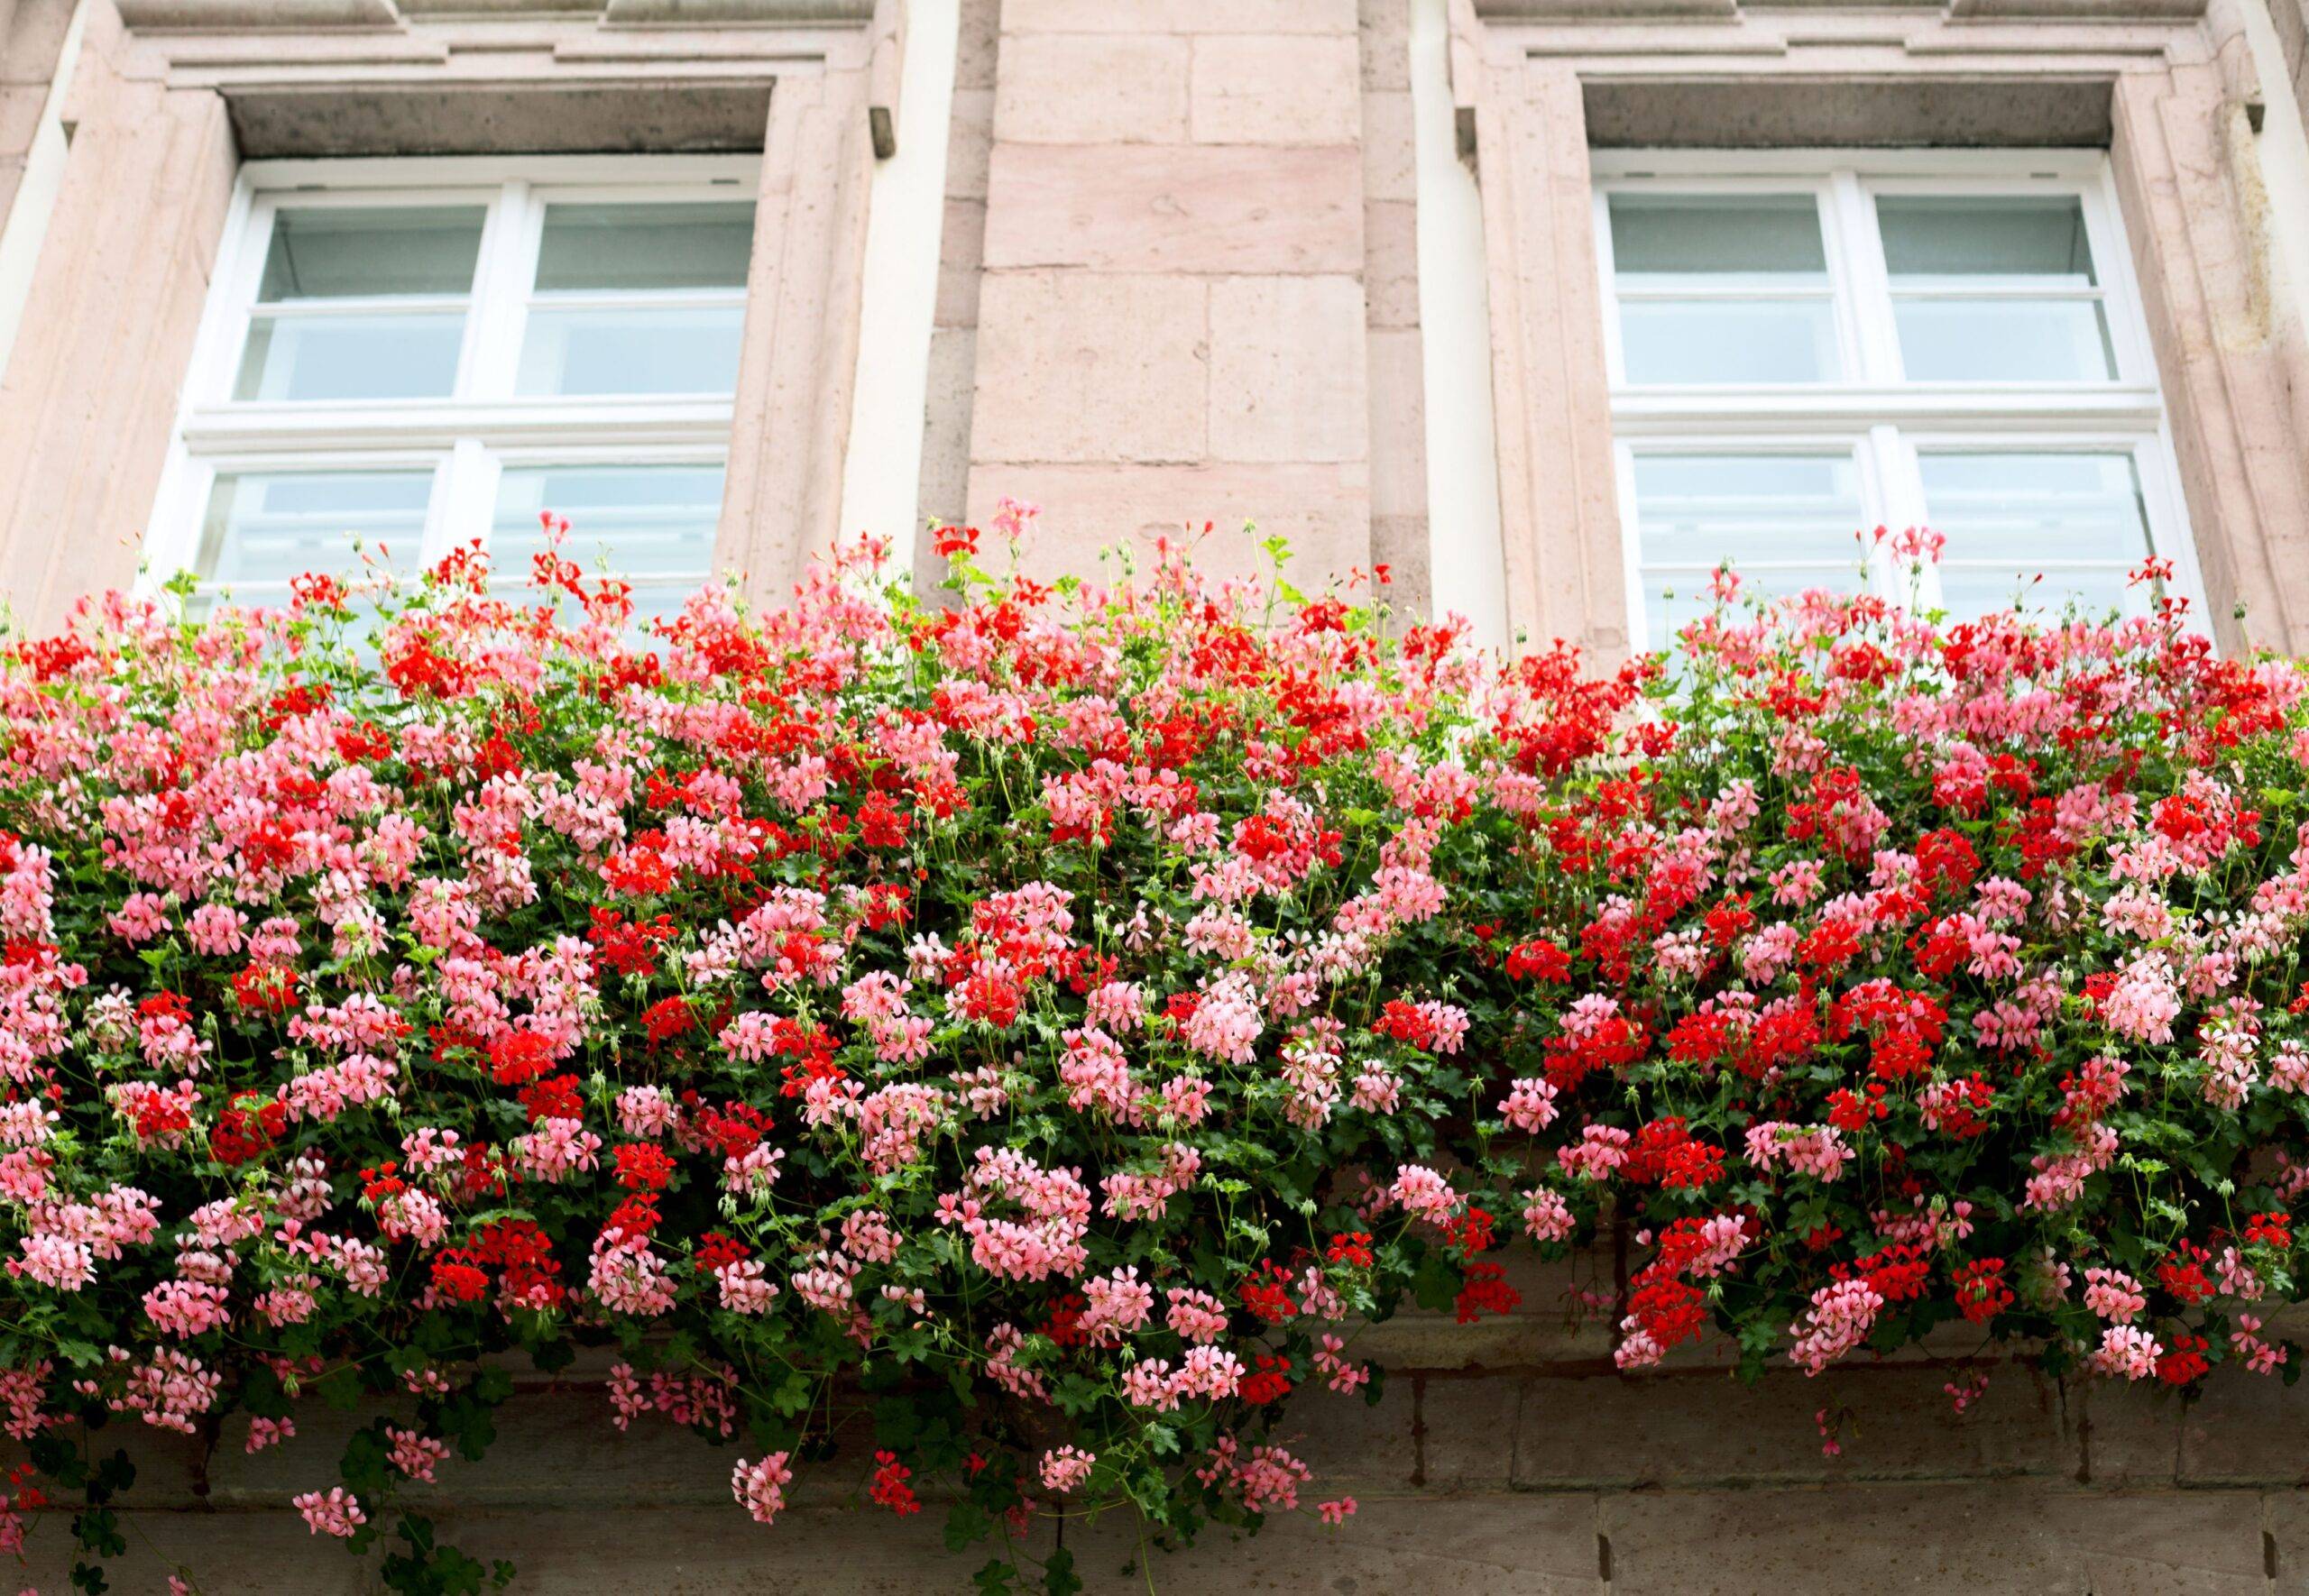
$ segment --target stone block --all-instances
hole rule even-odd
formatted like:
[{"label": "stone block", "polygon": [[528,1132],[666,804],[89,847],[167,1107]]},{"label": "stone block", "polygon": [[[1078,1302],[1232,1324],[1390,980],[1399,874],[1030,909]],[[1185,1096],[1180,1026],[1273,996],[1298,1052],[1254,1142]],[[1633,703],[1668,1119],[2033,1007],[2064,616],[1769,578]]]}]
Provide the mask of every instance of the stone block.
[{"label": "stone block", "polygon": [[1430,1492],[1501,1491],[1512,1484],[1520,1412],[1535,1382],[1522,1377],[1476,1373],[1458,1376],[1429,1374],[1418,1377],[1420,1479],[1421,1489]]},{"label": "stone block", "polygon": [[1935,1483],[1809,1491],[1671,1491],[1605,1496],[1599,1515],[1608,1554],[1612,1596],[1758,1596],[1761,1592],[1866,1591],[1965,1592],[1967,1596],[2087,1596],[2092,1588],[2080,1559],[2045,1528],[2038,1493],[1994,1486]]},{"label": "stone block", "polygon": [[[1499,1255],[1506,1283],[1521,1295],[1516,1309],[1505,1316],[1489,1315],[1462,1325],[1450,1310],[1430,1311],[1405,1306],[1390,1319],[1359,1327],[1351,1344],[1355,1353],[1399,1371],[1527,1370],[1550,1367],[1587,1371],[1607,1370],[1614,1344],[1606,1317],[1577,1310],[1576,1293],[1599,1289],[1609,1293],[1608,1261],[1587,1255],[1556,1261],[1542,1260],[1528,1248],[1513,1248]],[[1381,524],[1397,525],[1397,518],[1374,516],[1373,560],[1402,559],[1399,546],[1381,541]],[[1398,607],[1415,604],[1423,615],[1424,589],[1414,597],[1399,591],[1392,595]],[[1416,559],[1422,581],[1426,559],[1422,515]]]},{"label": "stone block", "polygon": [[995,138],[1005,142],[1073,144],[1180,142],[1187,136],[1190,41],[1182,38],[1143,35],[1026,32],[1004,41],[994,120]]},{"label": "stone block", "polygon": [[1294,1392],[1273,1433],[1273,1439],[1289,1449],[1315,1472],[1311,1489],[1323,1496],[1403,1495],[1421,1489],[1416,1428],[1419,1396],[1416,1380],[1390,1377],[1380,1382],[1381,1400],[1368,1403],[1363,1391],[1343,1396],[1312,1381]]},{"label": "stone block", "polygon": [[957,90],[991,90],[996,87],[1003,0],[960,0],[955,84]]},{"label": "stone block", "polygon": [[1429,518],[1425,516],[1375,516],[1372,524],[1372,559],[1375,565],[1387,565],[1390,582],[1382,595],[1394,612],[1395,629],[1431,619],[1432,605]]},{"label": "stone block", "polygon": [[1366,264],[1364,274],[1368,323],[1375,327],[1404,327],[1420,326],[1416,206],[1414,202],[1367,200],[1365,206]]},{"label": "stone block", "polygon": [[2079,1442],[2079,1478],[2098,1487],[2170,1485],[2177,1481],[2181,1454],[2184,1399],[2176,1393],[2160,1387],[2136,1386],[2093,1380],[2077,1380],[2067,1388]]},{"label": "stone block", "polygon": [[949,133],[945,191],[947,197],[984,199],[993,131],[994,93],[991,89],[955,89]]},{"label": "stone block", "polygon": [[1319,37],[1210,33],[1194,40],[1191,133],[1198,143],[1322,145],[1354,143],[1361,134],[1358,41],[1355,36]]},{"label": "stone block", "polygon": [[1357,0],[1003,0],[1001,23],[1006,34],[1047,32],[1145,33],[1354,33],[1357,25]]},{"label": "stone block", "polygon": [[1374,91],[1362,96],[1362,144],[1366,199],[1413,201],[1417,198],[1415,133],[1412,96],[1408,91]]},{"label": "stone block", "polygon": [[973,460],[1007,462],[1190,461],[1203,456],[1210,375],[1206,285],[1198,280],[1163,276],[1112,276],[1055,272],[996,272],[981,283],[972,447]]},{"label": "stone block", "polygon": [[2092,1596],[2261,1596],[2269,1590],[2262,1496],[2251,1491],[2048,1494],[2038,1505],[2043,1526],[2080,1565]]},{"label": "stone block", "polygon": [[[1153,1588],[1166,1592],[1241,1591],[1294,1596],[1603,1596],[1605,1587],[1597,1578],[1593,1502],[1584,1498],[1474,1497],[1358,1500],[1357,1512],[1336,1529],[1326,1529],[1306,1516],[1274,1517],[1257,1536],[1238,1540],[1214,1526],[1190,1550],[1149,1560]],[[1095,1596],[1145,1596],[1149,1582],[1144,1574],[1134,1583],[1101,1566],[1084,1574]],[[1110,1519],[1099,1526],[1097,1544],[1127,1534],[1127,1526]]]},{"label": "stone block", "polygon": [[[1514,1483],[1520,1488],[1820,1482],[1849,1488],[1854,1482],[1893,1479],[1982,1479],[2012,1475],[2073,1476],[2074,1455],[2055,1388],[2018,1370],[1998,1370],[1985,1395],[1958,1416],[1943,1390],[1946,1371],[1895,1367],[1835,1371],[1814,1380],[1792,1371],[1775,1371],[1752,1388],[1726,1375],[1701,1372],[1536,1379],[1524,1394],[1516,1429]],[[1816,1415],[1847,1413],[1839,1456],[1824,1456]]]},{"label": "stone block", "polygon": [[[1221,463],[1118,467],[1060,464],[1028,466],[974,464],[971,479],[970,516],[983,525],[1004,493],[1040,504],[1045,512],[1021,553],[1022,569],[1045,581],[1068,573],[1109,582],[1120,575],[1119,565],[1101,551],[1120,547],[1144,570],[1152,564],[1158,539],[1191,546],[1197,567],[1214,581],[1269,569],[1259,541],[1278,535],[1292,547],[1291,579],[1303,589],[1353,568],[1367,568],[1369,528],[1367,472],[1362,463],[1274,464]],[[1256,521],[1256,536],[1242,531],[1246,519]]]},{"label": "stone block", "polygon": [[[524,1508],[628,1509],[717,1505],[730,1500],[730,1472],[742,1447],[718,1444],[653,1414],[638,1418],[623,1432],[613,1427],[606,1392],[594,1386],[520,1391],[496,1412],[497,1438],[477,1463],[452,1454],[433,1486],[406,1486],[409,1505],[428,1512]],[[211,1463],[211,1501],[219,1508],[246,1509],[282,1506],[298,1492],[331,1480],[348,1436],[368,1422],[308,1404],[297,1414],[298,1436],[252,1456],[243,1452],[245,1421],[233,1418]],[[852,1489],[851,1471],[829,1464],[809,1472],[788,1497],[806,1500],[805,1492]],[[567,1466],[582,1456],[583,1469]]]},{"label": "stone block", "polygon": [[1410,0],[1360,0],[1361,70],[1362,86],[1367,90],[1409,89],[1410,84],[1409,47]]},{"label": "stone block", "polygon": [[2225,1367],[2180,1408],[2178,1475],[2183,1485],[2239,1484],[2279,1487],[2309,1487],[2309,1448],[2301,1444],[2305,1426],[2309,1428],[2309,1389],[2274,1378],[2256,1378]]},{"label": "stone block", "polygon": [[2286,1491],[2262,1493],[2259,1497],[2262,1514],[2264,1573],[2276,1590],[2286,1592],[2309,1591],[2309,1493]]},{"label": "stone block", "polygon": [[1216,458],[1242,461],[1353,461],[1366,458],[1369,449],[1365,309],[1361,286],[1352,276],[1225,278],[1210,288],[1210,439]]},{"label": "stone block", "polygon": [[1361,271],[1363,252],[1359,158],[1353,146],[1283,148],[1122,145],[1075,146],[997,144],[991,160],[987,263],[991,268],[1066,266],[1099,271],[1221,273],[1353,273]]},{"label": "stone block", "polygon": [[[204,1596],[368,1596],[374,1588],[370,1564],[347,1554],[341,1545],[315,1536],[297,1514],[285,1510],[253,1513],[170,1512],[137,1509],[121,1514],[126,1553],[104,1563],[112,1591],[165,1592],[170,1574],[189,1570]],[[72,1537],[60,1517],[40,1526],[27,1539],[24,1565],[9,1577],[23,1588],[54,1592],[71,1591]],[[308,1481],[306,1490],[330,1478],[324,1474]]]},{"label": "stone block", "polygon": [[961,327],[938,327],[932,333],[925,393],[925,431],[917,502],[921,516],[955,520],[964,514],[968,484],[971,409],[975,372],[976,331]]},{"label": "stone block", "polygon": [[1424,515],[1428,500],[1425,463],[1424,389],[1421,334],[1415,328],[1373,330],[1368,333],[1373,512],[1381,516]]},{"label": "stone block", "polygon": [[934,326],[973,327],[977,325],[983,273],[982,261],[987,207],[982,200],[950,197],[944,204],[937,289],[934,307]]},{"label": "stone block", "polygon": [[[1215,1527],[1190,1551],[1151,1560],[1149,1569],[1156,1591],[1184,1592],[1223,1591],[1353,1596],[1600,1596],[1605,1589],[1596,1576],[1593,1503],[1579,1498],[1549,1499],[1475,1496],[1465,1498],[1375,1500],[1359,1498],[1357,1512],[1337,1529],[1326,1530],[1305,1517],[1273,1519],[1256,1537],[1235,1541]],[[1147,1583],[1103,1585],[1091,1576],[1089,1588],[1097,1593],[1145,1592]]]}]

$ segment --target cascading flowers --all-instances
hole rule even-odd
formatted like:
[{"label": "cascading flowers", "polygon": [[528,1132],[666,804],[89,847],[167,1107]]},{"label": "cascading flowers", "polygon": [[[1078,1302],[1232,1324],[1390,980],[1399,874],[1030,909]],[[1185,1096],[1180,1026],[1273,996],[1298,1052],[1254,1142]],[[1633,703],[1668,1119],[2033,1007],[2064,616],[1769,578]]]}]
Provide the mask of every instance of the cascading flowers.
[{"label": "cascading flowers", "polygon": [[0,1546],[67,1498],[88,1564],[116,1547],[126,1462],[100,1427],[124,1419],[250,1448],[289,1446],[313,1400],[375,1415],[294,1500],[315,1531],[365,1554],[400,1519],[382,1577],[402,1591],[478,1590],[485,1573],[398,1500],[486,1445],[509,1351],[558,1370],[583,1346],[613,1348],[603,1423],[677,1423],[732,1449],[735,1505],[767,1525],[814,1472],[903,1516],[943,1497],[953,1541],[997,1540],[983,1582],[1075,1586],[1066,1558],[1023,1550],[1035,1517],[1130,1510],[1160,1542],[1284,1510],[1349,1515],[1293,1445],[1285,1401],[1378,1398],[1356,1330],[1412,1300],[1466,1318],[1517,1306],[1500,1254],[1628,1226],[1636,1266],[1614,1310],[1624,1367],[1722,1335],[1750,1374],[1885,1352],[1953,1323],[2021,1344],[2060,1373],[2191,1385],[2222,1362],[2292,1378],[2300,1361],[2263,1326],[2298,1289],[2293,1219],[2308,1185],[2309,684],[2292,662],[2217,659],[2171,606],[2115,623],[1930,625],[1867,598],[1717,605],[1674,653],[1592,680],[1562,647],[1503,662],[1344,596],[1197,580],[1175,552],[1109,590],[986,574],[969,529],[946,529],[952,601],[914,602],[861,545],[758,616],[715,586],[643,636],[622,588],[546,553],[521,592],[464,553],[403,589],[305,578],[285,610],[179,624],[162,603],[108,595],[58,635],[0,646],[8,738],[0,779],[0,1426],[31,1453],[0,1504]]}]

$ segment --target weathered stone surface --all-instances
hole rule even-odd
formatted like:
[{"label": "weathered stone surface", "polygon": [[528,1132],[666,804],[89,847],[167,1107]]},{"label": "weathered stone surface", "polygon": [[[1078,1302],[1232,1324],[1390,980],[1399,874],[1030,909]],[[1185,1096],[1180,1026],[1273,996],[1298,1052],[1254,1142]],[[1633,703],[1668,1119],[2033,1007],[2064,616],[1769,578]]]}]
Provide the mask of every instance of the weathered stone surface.
[{"label": "weathered stone surface", "polygon": [[1372,560],[1375,566],[1386,565],[1390,581],[1383,596],[1395,613],[1399,626],[1427,618],[1431,609],[1432,594],[1430,569],[1429,517],[1374,515],[1372,522]]},{"label": "weathered stone surface", "polygon": [[1848,1486],[1833,1491],[1682,1491],[1609,1495],[1601,1500],[1601,1532],[1608,1543],[1613,1596],[1752,1596],[1768,1591],[1965,1591],[1968,1596],[2086,1596],[2091,1587],[2078,1557],[2056,1543],[2039,1522],[2041,1505],[2033,1497],[1988,1485]]},{"label": "weathered stone surface", "polygon": [[1241,461],[1356,461],[1368,456],[1370,419],[1366,410],[1365,310],[1361,285],[1351,277],[1230,277],[1214,281],[1210,289],[1210,443],[1214,458]]},{"label": "weathered stone surface", "polygon": [[1357,25],[1357,0],[1004,0],[1001,21],[1006,32],[1107,32],[1137,33],[1182,33],[1256,32],[1323,33],[1352,32]]},{"label": "weathered stone surface", "polygon": [[2112,1487],[2172,1485],[2178,1478],[2185,1401],[2177,1393],[2163,1389],[2086,1380],[2074,1383],[2069,1393],[2079,1439],[2079,1478],[2093,1486]]},{"label": "weathered stone surface", "polygon": [[996,87],[1002,8],[1001,0],[960,0],[960,9],[955,78],[957,89],[991,90]]},{"label": "weathered stone surface", "polygon": [[1417,264],[1417,221],[1415,203],[1397,201],[1370,201],[1365,206],[1366,249],[1365,285],[1368,324],[1374,327],[1403,327],[1418,326],[1421,318]]},{"label": "weathered stone surface", "polygon": [[917,503],[923,517],[953,521],[963,515],[967,492],[971,408],[976,359],[974,328],[938,327],[932,335],[925,395],[925,435]]},{"label": "weathered stone surface", "polygon": [[[1835,1371],[1816,1380],[1782,1369],[1751,1388],[1725,1374],[1666,1372],[1630,1377],[1536,1378],[1523,1390],[1516,1433],[1514,1482],[1519,1487],[1819,1481],[1831,1483],[1884,1479],[1982,1478],[2016,1473],[2072,1478],[2075,1455],[2055,1388],[2018,1370],[1997,1370],[1986,1394],[1958,1416],[1942,1389],[1950,1377],[1942,1370],[1893,1367]],[[1824,1408],[1841,1427],[1843,1454],[1826,1457],[1816,1417]]]},{"label": "weathered stone surface", "polygon": [[1362,98],[1362,141],[1366,198],[1376,200],[1415,201],[1417,197],[1415,140],[1412,97],[1407,91],[1366,92]]},{"label": "weathered stone surface", "polygon": [[1315,1471],[1315,1484],[1323,1495],[1404,1495],[1423,1490],[1418,1439],[1419,1383],[1412,1378],[1387,1378],[1380,1383],[1380,1400],[1372,1404],[1362,1391],[1345,1399],[1313,1382],[1294,1394],[1276,1431],[1279,1440]]},{"label": "weathered stone surface", "polygon": [[985,226],[984,201],[950,198],[945,202],[937,290],[934,305],[934,327],[974,327],[977,322],[982,275],[980,262]]},{"label": "weathered stone surface", "polygon": [[1410,84],[1409,41],[1411,0],[1361,0],[1358,5],[1362,47],[1361,82],[1366,90],[1409,89]]},{"label": "weathered stone surface", "polygon": [[[2183,1492],[2129,1495],[2048,1494],[2037,1503],[2041,1524],[2082,1569],[2091,1596],[2260,1596],[2270,1589],[2263,1536],[2263,1498],[2246,1492]],[[2279,1590],[2304,1588],[2279,1582]]]},{"label": "weathered stone surface", "polygon": [[1421,335],[1415,328],[1373,330],[1368,334],[1373,507],[1375,515],[1421,515],[1427,509],[1423,353]]},{"label": "weathered stone surface", "polygon": [[1000,462],[1192,461],[1203,456],[1210,375],[1205,283],[1191,278],[1015,271],[989,275],[981,291],[972,449],[975,460]]},{"label": "weathered stone surface", "polygon": [[[1293,549],[1292,580],[1307,584],[1368,564],[1367,473],[1361,463],[1270,464],[1214,463],[1191,465],[1106,467],[1066,464],[973,468],[970,502],[971,518],[984,522],[1005,492],[1044,507],[1040,527],[1022,552],[1023,566],[1046,580],[1063,573],[1112,581],[1120,572],[1099,555],[1109,545],[1127,547],[1143,569],[1151,562],[1157,539],[1191,542],[1198,567],[1218,579],[1268,568],[1257,539],[1280,535]],[[1257,538],[1241,532],[1246,518],[1257,520]]]},{"label": "weathered stone surface", "polygon": [[[1609,1371],[1613,1344],[1607,1315],[1579,1310],[1580,1295],[1600,1291],[1608,1307],[1612,1285],[1608,1260],[1590,1255],[1550,1262],[1525,1250],[1503,1253],[1504,1281],[1520,1294],[1519,1305],[1510,1315],[1484,1315],[1472,1324],[1458,1324],[1453,1313],[1404,1307],[1391,1319],[1360,1327],[1352,1343],[1355,1353],[1402,1371],[1525,1371],[1541,1367],[1590,1372]],[[1373,558],[1387,558],[1379,546],[1375,519]]]},{"label": "weathered stone surface", "polygon": [[1010,36],[1004,44],[994,123],[995,137],[1002,142],[1072,144],[1179,142],[1187,136],[1189,113],[1189,64],[1193,47],[1183,38],[1140,35],[1026,32]]},{"label": "weathered stone surface", "polygon": [[2184,1485],[2235,1484],[2309,1487],[2309,1390],[2272,1378],[2252,1379],[2232,1367],[2221,1371],[2230,1378],[2206,1380],[2201,1391],[2179,1408],[2178,1478]]},{"label": "weathered stone surface", "polygon": [[1284,35],[1207,34],[1194,41],[1191,92],[1191,135],[1200,142],[1301,145],[1352,144],[1360,134],[1359,47],[1354,35],[1317,38]]},{"label": "weathered stone surface", "polygon": [[968,198],[984,201],[993,127],[994,93],[989,89],[958,89],[954,92],[949,134],[945,193],[949,199]]},{"label": "weathered stone surface", "polygon": [[987,259],[989,269],[1061,266],[1110,271],[1353,273],[1360,270],[1363,251],[1359,158],[1354,145],[1301,148],[997,145],[991,161]]}]

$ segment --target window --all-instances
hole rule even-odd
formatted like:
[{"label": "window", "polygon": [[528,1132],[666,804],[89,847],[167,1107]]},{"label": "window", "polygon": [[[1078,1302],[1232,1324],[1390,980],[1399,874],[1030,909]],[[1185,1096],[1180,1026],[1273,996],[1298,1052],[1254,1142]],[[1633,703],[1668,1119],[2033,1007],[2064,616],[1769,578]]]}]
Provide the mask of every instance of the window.
[{"label": "window", "polygon": [[280,602],[299,572],[351,572],[365,561],[407,573],[478,539],[505,578],[525,577],[545,510],[569,518],[572,556],[630,578],[642,614],[669,613],[712,569],[755,221],[755,163],[748,159],[261,162],[244,173],[183,407],[179,439],[155,515],[151,564],[162,573],[190,567],[201,585],[196,609],[225,592],[244,603]]},{"label": "window", "polygon": [[[1638,644],[1658,647],[1707,606],[1710,573],[1730,559],[1749,592],[1861,587],[1963,619],[2009,607],[2144,608],[2128,576],[2153,554],[2174,561],[2178,591],[2198,593],[2162,408],[2102,156],[2072,151],[1781,156],[1686,151],[1610,151],[1596,155],[1596,221],[1633,620]],[[1946,540],[1938,564],[1919,574],[1859,531],[1928,526]]]}]

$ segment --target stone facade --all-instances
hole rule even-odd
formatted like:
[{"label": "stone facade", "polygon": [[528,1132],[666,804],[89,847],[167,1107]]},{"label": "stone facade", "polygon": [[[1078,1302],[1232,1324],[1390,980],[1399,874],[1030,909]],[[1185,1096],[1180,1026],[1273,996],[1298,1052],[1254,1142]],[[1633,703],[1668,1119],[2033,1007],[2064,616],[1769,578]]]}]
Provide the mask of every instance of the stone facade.
[{"label": "stone facade", "polygon": [[[1142,1561],[1135,1526],[1116,1515],[1065,1531],[1089,1591],[1108,1596],[1154,1589],[1433,1596],[1746,1596],[1886,1590],[2010,1596],[2277,1596],[2309,1590],[2309,1479],[2298,1439],[2309,1397],[2272,1381],[2216,1380],[2195,1404],[2132,1388],[2067,1386],[1953,1344],[1811,1379],[1782,1370],[1752,1389],[1705,1364],[1633,1378],[1614,1374],[1602,1330],[1568,1327],[1562,1307],[1572,1271],[1522,1264],[1514,1278],[1526,1298],[1517,1314],[1467,1327],[1420,1314],[1368,1329],[1357,1344],[1391,1364],[1381,1399],[1371,1406],[1320,1394],[1286,1429],[1300,1454],[1324,1462],[1324,1491],[1354,1493],[1359,1511],[1336,1532],[1285,1517],[1249,1541],[1214,1529],[1192,1548]],[[425,1509],[468,1555],[514,1559],[521,1590],[554,1596],[629,1591],[695,1595],[794,1589],[877,1596],[962,1588],[988,1548],[956,1556],[941,1545],[939,1503],[903,1522],[860,1509],[872,1445],[863,1422],[837,1458],[803,1471],[787,1510],[769,1531],[750,1523],[728,1500],[731,1452],[649,1418],[614,1432],[597,1360],[557,1383],[527,1378],[498,1417],[499,1441],[482,1464],[454,1464]],[[190,1563],[210,1592],[367,1591],[361,1564],[313,1539],[282,1501],[329,1468],[343,1443],[316,1411],[287,1445],[248,1458],[231,1419],[216,1446],[148,1433],[124,1436],[141,1463],[130,1554],[112,1565],[116,1590],[153,1589],[170,1563]],[[1987,1392],[1959,1416],[1943,1389],[1986,1372]],[[1842,1417],[1843,1455],[1823,1455],[1817,1415]],[[1608,1260],[1581,1266],[1582,1288],[1611,1291]],[[42,1589],[63,1589],[62,1565],[34,1559]]]},{"label": "stone facade", "polygon": [[[1246,517],[1329,573],[1390,566],[1399,604],[1446,590],[1495,607],[1497,633],[1578,637],[1607,659],[1629,644],[1589,162],[1590,146],[2086,145],[2109,151],[2212,618],[2222,643],[2309,649],[2309,22],[2301,0],[1972,0],[1861,7],[1707,0],[910,0],[955,10],[952,28],[910,30],[898,0],[609,0],[598,9],[481,0],[0,0],[0,587],[20,616],[52,623],[77,594],[133,579],[241,162],[270,156],[748,151],[763,158],[718,558],[771,596],[845,527],[842,486],[866,439],[851,401],[864,344],[910,350],[924,401],[915,502],[923,517],[984,519],[1006,493],[1045,506],[1032,571],[1096,573],[1099,551],[1218,523],[1201,557],[1223,570],[1251,565]],[[1599,1329],[1565,1327],[1564,1280],[1533,1274],[1520,1315],[1468,1329],[1414,1318],[1370,1332],[1393,1371],[1382,1402],[1309,1408],[1309,1451],[1364,1502],[1346,1530],[1210,1542],[1154,1571],[1166,1588],[1392,1592],[1936,1590],[2081,1593],[2309,1591],[2309,1399],[2266,1382],[2221,1382],[2195,1407],[1993,1369],[1989,1396],[1960,1417],[1946,1395],[1977,1349],[1744,1389],[1714,1368],[1624,1380]],[[726,1454],[670,1432],[611,1432],[596,1377],[523,1388],[493,1460],[444,1487],[441,1518],[469,1551],[519,1559],[528,1591],[921,1590],[960,1583],[934,1528],[859,1518],[826,1468],[774,1534],[730,1508]],[[155,1450],[127,1589],[168,1556],[209,1569],[211,1591],[363,1588],[359,1566],[314,1546],[282,1505],[291,1472],[332,1454],[317,1435],[286,1456]],[[869,242],[938,261],[925,323],[892,328],[868,295]],[[877,163],[917,140],[943,151],[935,202],[874,226]],[[898,116],[911,37],[954,41],[942,126]],[[1129,1527],[1112,1520],[1071,1532],[1094,1590],[1144,1589]],[[1853,1410],[1842,1458],[1821,1455],[1816,1414]],[[1582,1266],[1604,1302],[1620,1288],[1609,1258]],[[1474,185],[1458,232],[1447,185]]]}]

